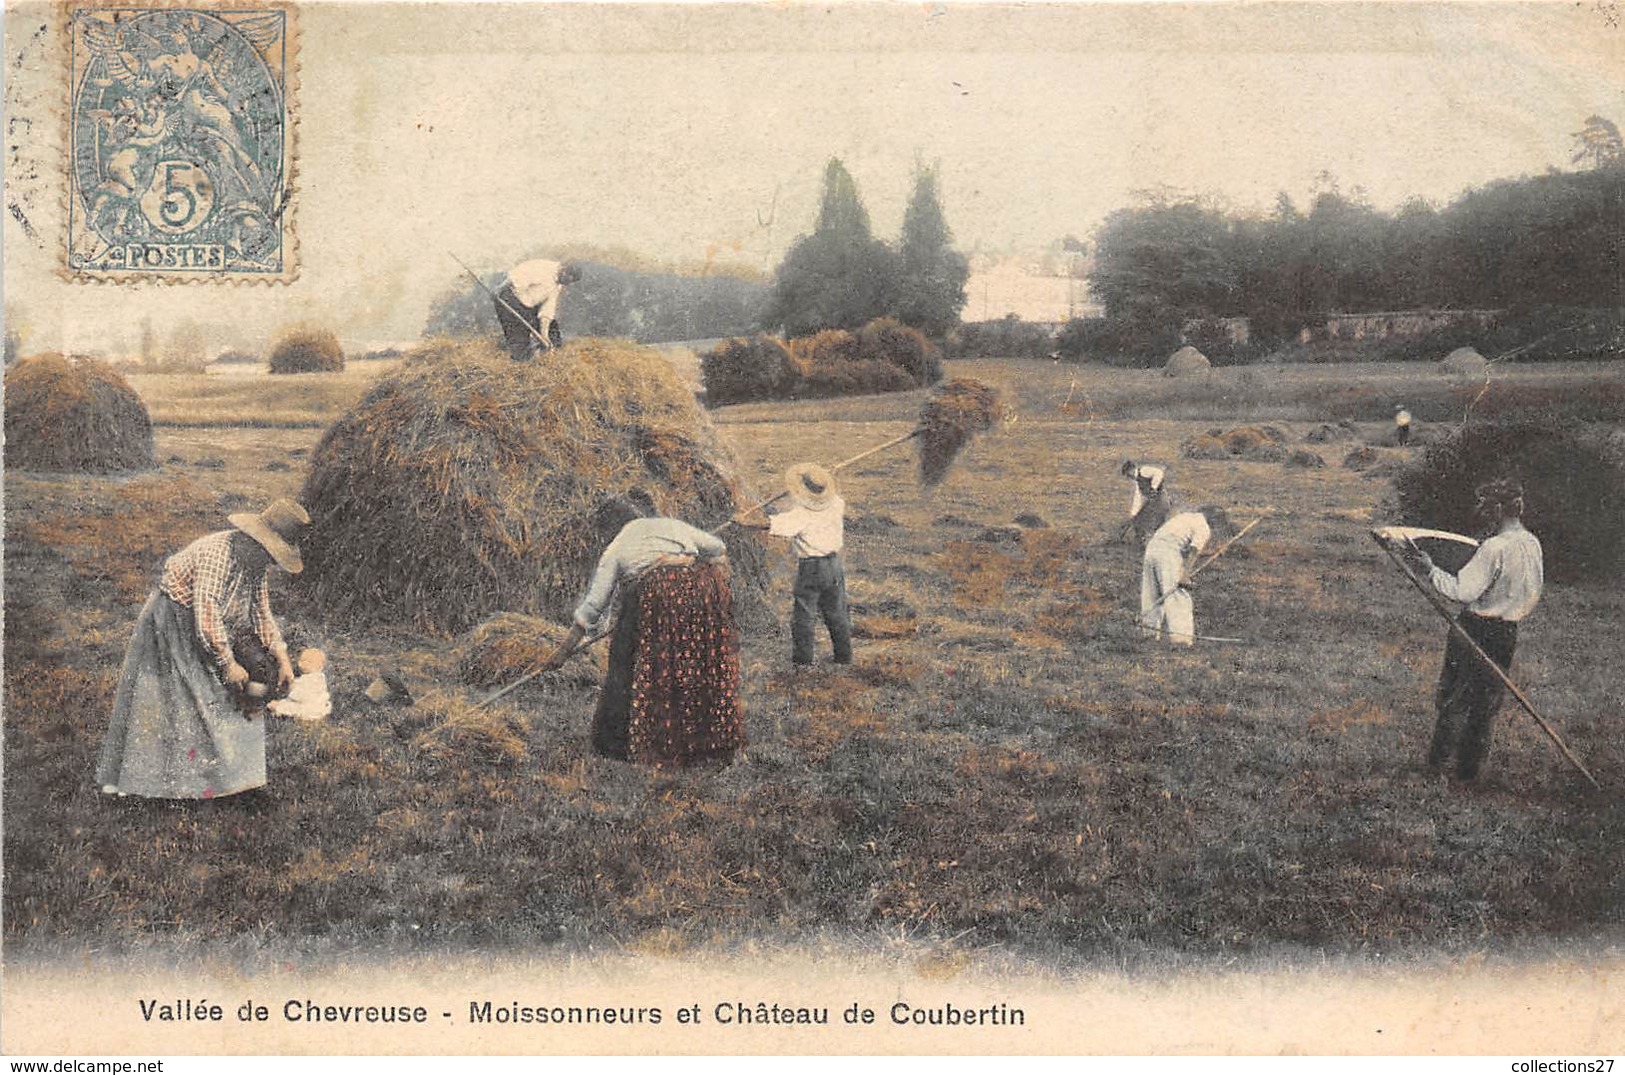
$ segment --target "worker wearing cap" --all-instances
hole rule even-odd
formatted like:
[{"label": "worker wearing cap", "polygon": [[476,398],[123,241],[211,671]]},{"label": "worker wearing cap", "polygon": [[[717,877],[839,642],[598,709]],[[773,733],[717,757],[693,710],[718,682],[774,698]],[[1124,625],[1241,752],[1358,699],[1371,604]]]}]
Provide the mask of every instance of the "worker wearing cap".
[{"label": "worker wearing cap", "polygon": [[818,464],[802,463],[790,468],[785,479],[793,508],[770,516],[766,523],[748,523],[735,519],[737,524],[789,539],[798,560],[792,615],[792,661],[798,668],[812,665],[814,656],[814,628],[816,619],[821,617],[829,633],[836,665],[852,663],[850,616],[841,551],[844,543],[844,500],[838,495],[833,474]]},{"label": "worker wearing cap", "polygon": [[539,350],[549,350],[562,344],[563,338],[556,319],[558,305],[566,286],[580,279],[579,269],[572,265],[544,259],[533,259],[515,266],[508,274],[507,280],[495,294],[495,309],[506,347],[515,361],[527,361]]},{"label": "worker wearing cap", "polygon": [[[1540,541],[1521,524],[1524,505],[1522,485],[1513,480],[1499,479],[1477,487],[1477,512],[1496,529],[1461,570],[1453,575],[1433,565],[1427,554],[1411,543],[1400,549],[1408,567],[1441,595],[1465,606],[1456,623],[1503,671],[1511,669],[1519,622],[1534,609],[1543,588],[1543,556]],[[1458,778],[1474,780],[1489,749],[1493,718],[1505,694],[1504,683],[1454,630],[1450,632],[1435,700],[1436,723],[1427,758],[1429,767],[1438,771],[1454,753]]]}]

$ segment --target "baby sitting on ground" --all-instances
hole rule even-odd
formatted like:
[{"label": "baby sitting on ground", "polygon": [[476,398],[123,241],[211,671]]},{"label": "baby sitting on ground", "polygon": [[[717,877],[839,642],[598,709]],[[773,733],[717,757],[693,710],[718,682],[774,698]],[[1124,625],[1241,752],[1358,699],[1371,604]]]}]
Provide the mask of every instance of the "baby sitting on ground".
[{"label": "baby sitting on ground", "polygon": [[286,697],[269,701],[267,710],[277,715],[305,721],[316,721],[326,718],[331,713],[331,702],[325,672],[326,655],[319,649],[312,647],[301,650],[296,659],[297,674]]}]

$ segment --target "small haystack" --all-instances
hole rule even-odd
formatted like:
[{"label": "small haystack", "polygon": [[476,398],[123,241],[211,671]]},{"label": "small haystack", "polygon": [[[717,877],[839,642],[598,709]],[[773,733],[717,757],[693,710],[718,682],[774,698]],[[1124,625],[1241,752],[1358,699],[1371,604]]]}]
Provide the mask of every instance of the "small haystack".
[{"label": "small haystack", "polygon": [[1181,445],[1181,456],[1192,459],[1236,459],[1253,462],[1284,462],[1291,454],[1284,444],[1285,435],[1274,427],[1241,426],[1229,430],[1213,429],[1204,434],[1189,439]]},{"label": "small haystack", "polygon": [[411,751],[415,760],[433,772],[451,774],[462,771],[509,768],[525,760],[529,752],[527,743],[528,729],[511,711],[490,708],[482,709],[448,695],[432,694],[419,705],[420,716],[428,722],[426,728],[411,740]]},{"label": "small haystack", "polygon": [[1164,375],[1171,377],[1186,376],[1210,370],[1211,363],[1205,355],[1193,346],[1186,345],[1174,352],[1167,361],[1163,369]]},{"label": "small haystack", "polygon": [[1440,363],[1441,371],[1453,375],[1470,375],[1483,373],[1488,365],[1488,360],[1472,347],[1460,347],[1449,353]]},{"label": "small haystack", "polygon": [[[354,623],[397,622],[436,632],[459,632],[502,610],[566,620],[584,591],[598,557],[614,534],[613,501],[640,487],[651,495],[658,511],[708,529],[722,525],[747,498],[735,480],[733,461],[689,390],[657,351],[621,341],[579,339],[538,361],[516,364],[494,341],[434,341],[418,349],[323,435],[301,497],[313,520],[302,542],[306,567],[299,583],[318,609]],[[745,623],[771,619],[762,598],[767,582],[765,551],[752,532],[728,527],[723,535],[729,546],[736,611]]]},{"label": "small haystack", "polygon": [[271,351],[268,361],[268,372],[278,375],[343,371],[346,364],[340,340],[332,331],[311,326],[301,326],[285,334]]},{"label": "small haystack", "polygon": [[68,359],[51,352],[24,360],[7,369],[4,379],[4,425],[6,466],[18,470],[88,473],[112,473],[148,469],[155,465],[153,435],[148,411],[128,382],[108,365],[89,358]]},{"label": "small haystack", "polygon": [[921,484],[930,487],[939,484],[946,475],[958,453],[975,434],[988,431],[1001,415],[1002,407],[997,389],[973,379],[957,378],[942,385],[923,405],[920,420],[919,471]]},{"label": "small haystack", "polygon": [[[459,676],[464,683],[483,689],[507,686],[536,671],[566,637],[569,628],[534,617],[504,612],[482,623],[471,631],[461,646],[458,661]],[[579,685],[594,685],[600,682],[604,670],[601,666],[608,648],[597,648],[578,652],[589,655],[568,661],[560,673],[570,682]]]}]

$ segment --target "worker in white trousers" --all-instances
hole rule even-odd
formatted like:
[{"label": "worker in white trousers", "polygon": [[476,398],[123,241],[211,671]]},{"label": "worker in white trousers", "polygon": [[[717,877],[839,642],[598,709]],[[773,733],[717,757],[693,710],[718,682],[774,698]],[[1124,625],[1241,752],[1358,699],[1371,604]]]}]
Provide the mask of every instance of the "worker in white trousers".
[{"label": "worker in white trousers", "polygon": [[1144,636],[1186,646],[1195,643],[1194,608],[1190,588],[1190,575],[1196,559],[1212,537],[1207,517],[1198,511],[1184,511],[1173,515],[1155,531],[1145,547],[1142,573],[1140,627]]}]

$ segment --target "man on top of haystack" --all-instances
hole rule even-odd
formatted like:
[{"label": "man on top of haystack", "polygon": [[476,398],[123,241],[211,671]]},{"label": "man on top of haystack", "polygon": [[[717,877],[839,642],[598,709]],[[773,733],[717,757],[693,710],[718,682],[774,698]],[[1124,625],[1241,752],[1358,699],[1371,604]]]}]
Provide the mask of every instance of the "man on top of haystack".
[{"label": "man on top of haystack", "polygon": [[[1522,485],[1515,480],[1499,479],[1476,487],[1477,512],[1496,529],[1461,570],[1453,575],[1435,566],[1427,554],[1410,542],[1399,549],[1408,567],[1442,596],[1465,605],[1457,621],[1463,632],[1504,671],[1510,669],[1516,643],[1518,623],[1537,605],[1543,586],[1543,553],[1539,540],[1521,525],[1524,505]],[[1427,758],[1428,767],[1438,770],[1454,752],[1458,778],[1474,780],[1490,746],[1491,722],[1506,693],[1503,681],[1456,631],[1450,631],[1436,697],[1436,725]]]},{"label": "man on top of haystack", "polygon": [[550,350],[562,344],[563,338],[556,319],[558,306],[566,286],[580,280],[580,270],[575,265],[544,259],[533,259],[521,263],[509,271],[507,280],[495,295],[495,309],[507,349],[515,361],[527,361],[540,350]]}]

